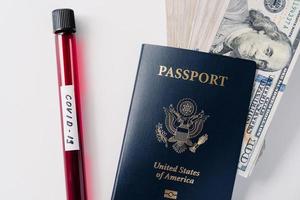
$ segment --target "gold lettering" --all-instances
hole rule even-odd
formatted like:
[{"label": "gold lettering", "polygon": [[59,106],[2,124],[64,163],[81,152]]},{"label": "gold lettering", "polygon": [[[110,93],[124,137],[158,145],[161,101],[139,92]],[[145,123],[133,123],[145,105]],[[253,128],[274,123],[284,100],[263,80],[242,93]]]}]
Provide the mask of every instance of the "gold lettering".
[{"label": "gold lettering", "polygon": [[227,76],[225,76],[214,74],[210,74],[206,72],[202,72],[191,70],[186,69],[169,67],[162,65],[159,66],[159,71],[157,75],[162,76],[173,78],[186,80],[191,81],[199,81],[200,83],[207,84],[224,87],[225,86],[225,82],[229,79]]},{"label": "gold lettering", "polygon": [[[209,75],[206,73],[200,73],[199,77],[199,81],[202,83],[207,83],[209,80]],[[205,77],[204,81],[203,78],[201,77],[205,76]]]},{"label": "gold lettering", "polygon": [[192,71],[191,74],[190,81],[194,81],[194,77],[195,78],[200,75],[199,74],[197,71]]},{"label": "gold lettering", "polygon": [[173,74],[173,70],[171,66],[165,75],[167,78],[169,76],[173,78],[174,77]]},{"label": "gold lettering", "polygon": [[179,68],[175,70],[177,71],[176,72],[175,77],[176,79],[180,79],[182,76],[182,70],[183,69]]},{"label": "gold lettering", "polygon": [[213,74],[211,74],[210,84],[213,85],[218,85],[217,80],[218,80],[218,76]]},{"label": "gold lettering", "polygon": [[228,80],[228,77],[226,76],[219,76],[221,80],[221,82],[220,86],[224,87],[224,84],[225,80]]},{"label": "gold lettering", "polygon": [[160,69],[158,75],[161,76],[162,76],[162,73],[167,71],[167,67],[165,66],[160,65]]},{"label": "gold lettering", "polygon": [[184,74],[182,78],[184,80],[188,80],[189,78],[189,70],[184,70],[183,73]]}]

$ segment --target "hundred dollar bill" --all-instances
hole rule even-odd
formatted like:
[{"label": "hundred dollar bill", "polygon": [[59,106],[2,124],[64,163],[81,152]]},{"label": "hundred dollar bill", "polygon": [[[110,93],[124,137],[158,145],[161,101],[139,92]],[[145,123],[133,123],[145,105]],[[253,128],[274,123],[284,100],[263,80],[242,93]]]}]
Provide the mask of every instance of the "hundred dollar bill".
[{"label": "hundred dollar bill", "polygon": [[183,48],[187,48],[187,46],[190,34],[193,18],[194,17],[197,6],[199,4],[200,0],[166,0],[167,25],[167,31],[168,45],[171,46]]},{"label": "hundred dollar bill", "polygon": [[196,49],[208,52],[212,42],[215,34],[219,27],[229,2],[229,0],[165,0],[166,4],[167,28],[167,43],[169,46],[192,49]]},{"label": "hundred dollar bill", "polygon": [[263,145],[266,133],[285,88],[294,66],[299,56],[300,23],[299,19],[300,15],[300,0],[231,0],[228,6],[218,30],[211,45],[210,52],[228,56],[236,57],[253,60],[257,63],[257,72],[254,84],[244,136],[238,168],[239,174],[245,177],[250,175],[258,158]]}]

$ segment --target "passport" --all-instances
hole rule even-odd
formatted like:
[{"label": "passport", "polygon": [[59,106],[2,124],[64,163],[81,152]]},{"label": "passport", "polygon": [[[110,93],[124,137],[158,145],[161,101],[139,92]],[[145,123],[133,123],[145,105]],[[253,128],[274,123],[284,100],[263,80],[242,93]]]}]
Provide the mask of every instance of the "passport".
[{"label": "passport", "polygon": [[245,126],[256,68],[256,64],[252,61],[189,50],[144,44],[142,48],[129,114],[112,196],[112,200],[160,200],[169,199],[190,200],[194,199],[209,200],[227,200],[231,199]]}]

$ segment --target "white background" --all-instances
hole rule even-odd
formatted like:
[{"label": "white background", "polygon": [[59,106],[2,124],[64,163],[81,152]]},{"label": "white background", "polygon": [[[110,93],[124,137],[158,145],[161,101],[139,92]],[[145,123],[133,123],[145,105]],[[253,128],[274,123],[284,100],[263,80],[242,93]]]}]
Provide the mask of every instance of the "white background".
[{"label": "white background", "polygon": [[[51,10],[60,7],[71,7],[76,11],[79,41],[83,52],[84,80],[84,110],[85,140],[88,158],[90,196],[92,200],[106,200],[110,199],[128,112],[138,62],[140,47],[142,43],[166,44],[166,32],[165,9],[163,0],[133,0],[129,1],[101,0],[94,1],[60,0],[5,0],[1,0],[0,7],[0,68],[0,182],[0,200],[65,200],[65,194],[61,135],[54,42],[52,31]],[[236,183],[233,196],[233,200],[300,200],[300,186],[300,121],[299,117],[300,109],[299,81],[300,71],[298,62],[268,133],[267,148],[254,173],[251,178],[245,179],[238,177]]]}]

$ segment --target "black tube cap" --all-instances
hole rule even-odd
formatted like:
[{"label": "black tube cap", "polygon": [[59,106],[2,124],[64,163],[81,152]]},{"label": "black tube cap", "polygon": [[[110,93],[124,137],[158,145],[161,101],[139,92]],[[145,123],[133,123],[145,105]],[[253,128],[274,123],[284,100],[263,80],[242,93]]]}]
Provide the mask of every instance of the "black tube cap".
[{"label": "black tube cap", "polygon": [[54,33],[69,32],[73,33],[76,32],[75,19],[74,15],[74,11],[71,9],[57,9],[52,11],[53,30]]}]

